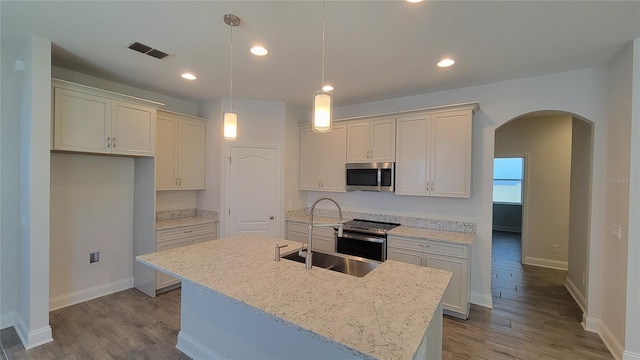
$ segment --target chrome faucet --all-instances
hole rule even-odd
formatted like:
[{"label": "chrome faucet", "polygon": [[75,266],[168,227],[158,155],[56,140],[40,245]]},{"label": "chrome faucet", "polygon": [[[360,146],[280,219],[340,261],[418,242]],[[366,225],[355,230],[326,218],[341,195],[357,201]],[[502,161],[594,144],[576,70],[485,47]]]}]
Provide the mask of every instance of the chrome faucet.
[{"label": "chrome faucet", "polygon": [[[330,198],[326,197],[321,197],[315,200],[310,209],[310,217],[308,227],[308,232],[307,247],[305,252],[304,243],[298,253],[300,256],[305,258],[305,269],[310,270],[312,267],[312,233],[314,227],[333,227],[338,226],[338,236],[342,236],[343,231],[343,227],[342,220],[343,220],[342,211],[340,205],[334,200]],[[338,210],[339,216],[339,224],[313,224],[314,211],[317,204],[323,200],[327,200],[333,202],[336,206]]]}]

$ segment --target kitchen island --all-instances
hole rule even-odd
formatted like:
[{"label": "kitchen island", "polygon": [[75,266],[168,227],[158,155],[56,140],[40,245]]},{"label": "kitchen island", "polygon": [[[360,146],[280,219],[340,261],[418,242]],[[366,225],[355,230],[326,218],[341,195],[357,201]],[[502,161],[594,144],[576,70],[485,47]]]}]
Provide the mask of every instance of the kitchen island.
[{"label": "kitchen island", "polygon": [[437,359],[441,357],[442,337],[442,297],[452,276],[449,272],[392,261],[386,261],[364,277],[355,277],[317,267],[306,271],[303,264],[287,260],[274,261],[274,248],[276,244],[287,245],[282,254],[298,250],[300,243],[250,234],[246,234],[147,255],[139,256],[136,260],[182,280],[181,325],[177,348],[193,358],[221,359],[242,358],[294,358]]}]

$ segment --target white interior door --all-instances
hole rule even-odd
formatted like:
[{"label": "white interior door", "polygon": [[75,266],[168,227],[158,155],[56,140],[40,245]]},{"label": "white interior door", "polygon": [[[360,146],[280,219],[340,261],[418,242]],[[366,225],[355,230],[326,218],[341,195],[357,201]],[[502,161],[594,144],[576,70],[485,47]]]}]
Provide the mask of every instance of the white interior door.
[{"label": "white interior door", "polygon": [[229,203],[229,213],[230,235],[236,235],[242,233],[258,233],[270,236],[277,237],[278,209],[277,200],[280,194],[278,183],[278,175],[277,152],[276,148],[242,147],[231,147],[230,152],[231,160],[230,164]]}]

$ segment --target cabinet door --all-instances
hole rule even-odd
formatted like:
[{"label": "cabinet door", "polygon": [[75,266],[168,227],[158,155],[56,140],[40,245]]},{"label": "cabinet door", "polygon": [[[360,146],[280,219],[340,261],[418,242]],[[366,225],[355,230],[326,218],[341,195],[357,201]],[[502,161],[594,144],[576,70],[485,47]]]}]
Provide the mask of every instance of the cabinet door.
[{"label": "cabinet door", "polygon": [[178,188],[185,190],[196,190],[205,188],[205,164],[206,142],[206,124],[194,121],[184,120],[179,121],[178,156]]},{"label": "cabinet door", "polygon": [[[156,271],[156,290],[175,284],[180,282],[180,280],[175,278],[160,271]],[[185,246],[185,239],[180,239],[178,240],[174,240],[162,242],[158,242],[156,250],[161,251],[168,250]]]},{"label": "cabinet door", "polygon": [[111,132],[114,144],[111,149],[113,154],[122,154],[140,156],[154,156],[155,148],[156,114],[155,109],[139,105],[115,101],[112,101],[112,124]]},{"label": "cabinet door", "polygon": [[335,252],[335,230],[332,228],[323,227],[313,228],[312,249],[314,251],[318,251],[326,253],[331,253]]},{"label": "cabinet door", "polygon": [[111,137],[111,100],[101,97],[64,89],[55,88],[54,95],[54,149],[95,153],[111,153],[111,142],[106,140]]},{"label": "cabinet door", "polygon": [[432,254],[425,254],[425,266],[453,272],[452,278],[448,287],[443,296],[443,305],[445,309],[459,313],[465,314],[467,309],[467,295],[468,291],[467,278],[467,260],[463,259]]},{"label": "cabinet door", "polygon": [[156,190],[169,190],[177,188],[177,152],[176,154],[178,135],[178,120],[175,119],[158,116],[157,122],[156,145],[155,161],[156,179]]},{"label": "cabinet door", "polygon": [[427,166],[428,148],[428,135],[429,115],[422,116],[410,117],[398,119],[397,124],[396,162],[395,175],[395,193],[399,195],[428,195],[428,170]]},{"label": "cabinet door", "polygon": [[342,192],[346,191],[346,177],[345,173],[346,151],[346,129],[345,125],[334,125],[331,132],[320,135],[322,139],[321,151],[322,155],[322,178],[321,187],[323,191],[327,191]]},{"label": "cabinet door", "polygon": [[423,265],[422,260],[422,254],[419,252],[397,248],[387,246],[387,260],[393,260],[408,263],[420,266]]},{"label": "cabinet door", "polygon": [[432,115],[430,140],[431,140],[430,150],[431,156],[430,174],[431,178],[431,196],[438,196],[467,198],[471,196],[471,167],[472,145],[472,116],[471,111],[452,111],[450,112],[436,113]]},{"label": "cabinet door", "polygon": [[376,120],[371,122],[371,141],[370,148],[371,146],[370,161],[375,162],[394,162],[396,159],[395,155],[396,125],[395,119],[386,119],[384,120]]},{"label": "cabinet door", "polygon": [[321,179],[322,143],[321,134],[313,132],[310,128],[300,129],[300,138],[299,181],[299,190],[321,190]]},{"label": "cabinet door", "polygon": [[350,123],[347,126],[347,163],[364,163],[371,162],[370,155],[370,121]]}]

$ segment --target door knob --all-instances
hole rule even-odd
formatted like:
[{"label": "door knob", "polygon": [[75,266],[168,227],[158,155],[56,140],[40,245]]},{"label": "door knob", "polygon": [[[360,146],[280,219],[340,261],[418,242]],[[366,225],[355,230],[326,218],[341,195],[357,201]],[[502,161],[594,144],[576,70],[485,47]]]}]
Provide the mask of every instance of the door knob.
[{"label": "door knob", "polygon": [[270,217],[271,221],[272,220],[276,217],[272,215]]}]

